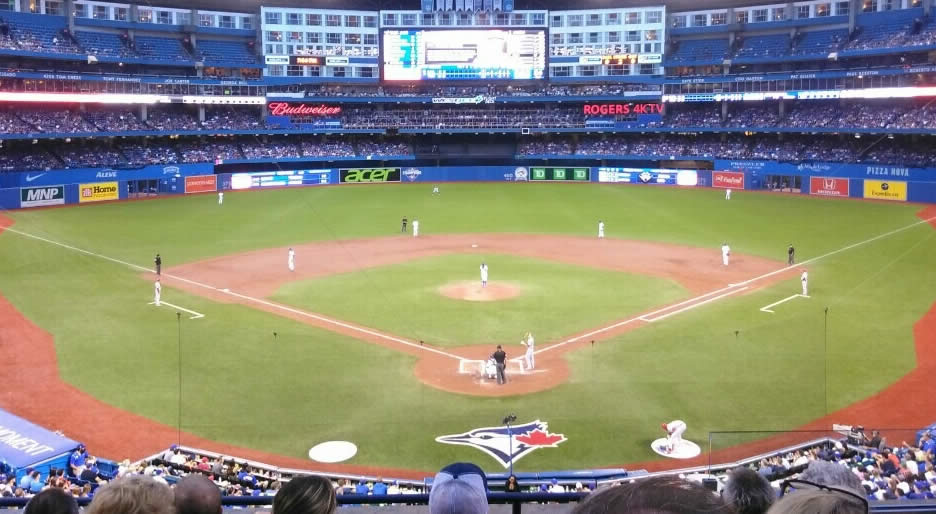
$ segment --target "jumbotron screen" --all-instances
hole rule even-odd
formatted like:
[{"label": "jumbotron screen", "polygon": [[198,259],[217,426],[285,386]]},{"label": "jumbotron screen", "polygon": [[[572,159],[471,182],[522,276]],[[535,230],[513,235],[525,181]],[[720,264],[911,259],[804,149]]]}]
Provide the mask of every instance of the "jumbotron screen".
[{"label": "jumbotron screen", "polygon": [[512,80],[528,80],[543,79],[546,68],[546,35],[544,30],[502,30],[498,29],[450,30],[414,30],[384,30],[382,38],[382,73],[384,81]]}]

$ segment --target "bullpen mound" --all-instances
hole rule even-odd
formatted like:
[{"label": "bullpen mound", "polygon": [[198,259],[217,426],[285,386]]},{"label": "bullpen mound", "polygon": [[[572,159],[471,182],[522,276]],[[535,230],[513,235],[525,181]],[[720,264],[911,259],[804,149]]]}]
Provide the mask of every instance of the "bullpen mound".
[{"label": "bullpen mound", "polygon": [[502,282],[488,282],[487,286],[482,288],[479,281],[461,281],[463,282],[448,283],[439,288],[439,293],[447,297],[460,300],[485,302],[503,300],[515,297],[520,294],[520,289],[513,285]]}]

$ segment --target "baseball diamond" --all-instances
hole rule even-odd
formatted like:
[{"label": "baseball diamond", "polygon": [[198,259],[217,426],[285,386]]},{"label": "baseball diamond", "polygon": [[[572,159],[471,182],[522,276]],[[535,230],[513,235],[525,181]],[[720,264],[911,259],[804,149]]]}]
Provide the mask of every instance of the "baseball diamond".
[{"label": "baseball diamond", "polygon": [[[3,341],[18,349],[0,375],[12,388],[0,398],[1,407],[81,438],[104,455],[145,455],[173,441],[296,467],[315,443],[331,440],[351,440],[359,450],[348,463],[315,465],[323,469],[417,476],[450,461],[478,459],[471,448],[430,443],[434,438],[479,426],[506,410],[547,421],[568,440],[551,450],[531,453],[516,464],[519,469],[629,465],[668,467],[648,446],[659,434],[648,420],[682,418],[695,434],[728,430],[789,430],[851,420],[859,412],[865,423],[886,426],[926,412],[907,402],[882,403],[907,387],[929,388],[916,379],[930,366],[922,329],[936,276],[928,263],[934,249],[933,208],[776,195],[740,194],[726,203],[718,190],[548,184],[447,184],[444,197],[415,184],[232,192],[221,213],[212,195],[102,204],[90,209],[7,211],[0,241],[0,268],[19,272],[1,274]],[[440,295],[447,283],[475,284],[479,261],[489,264],[492,281],[516,288],[514,297],[478,302]],[[151,305],[151,251],[157,247],[162,257],[163,300],[204,316],[194,320]],[[716,451],[748,451],[780,440],[760,433],[715,440]],[[419,217],[432,231],[416,239],[400,233],[398,205],[419,205]],[[497,343],[508,353],[507,384],[499,387],[481,371]],[[798,292],[800,266],[810,268],[810,300],[786,303],[768,317],[759,309]],[[536,370],[525,370],[519,337],[529,331],[537,335]],[[594,219],[607,220],[610,237],[594,238]],[[788,241],[796,241],[798,265],[785,264]],[[113,435],[132,427],[151,427],[133,439]],[[719,246],[730,240],[733,259],[723,266]],[[295,272],[286,268],[285,248],[296,250]],[[621,442],[611,450],[599,442],[613,439]],[[66,418],[50,418],[50,404]]]}]

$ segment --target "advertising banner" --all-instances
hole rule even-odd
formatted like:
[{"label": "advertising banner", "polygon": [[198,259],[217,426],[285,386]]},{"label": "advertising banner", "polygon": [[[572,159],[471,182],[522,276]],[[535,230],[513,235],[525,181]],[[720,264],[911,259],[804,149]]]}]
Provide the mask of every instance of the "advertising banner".
[{"label": "advertising banner", "polygon": [[289,170],[237,173],[231,174],[230,188],[236,190],[256,188],[319,185],[328,185],[331,181],[331,169],[314,169],[312,170]]},{"label": "advertising banner", "polygon": [[[529,171],[529,179],[535,181],[590,181],[590,168],[584,167],[574,167],[570,168],[562,167],[532,167]],[[514,180],[520,180],[518,177]]]},{"label": "advertising banner", "polygon": [[401,168],[346,168],[339,170],[339,179],[341,183],[370,183],[401,182]]},{"label": "advertising banner", "polygon": [[202,175],[200,176],[195,176],[185,177],[184,191],[186,194],[191,193],[196,193],[213,192],[217,190],[217,177],[214,175]]},{"label": "advertising banner", "polygon": [[713,171],[712,176],[712,186],[718,188],[744,189],[745,185],[745,176],[743,172]]},{"label": "advertising banner", "polygon": [[42,186],[49,186],[112,181],[123,181],[153,179],[160,180],[176,177],[196,175],[205,175],[213,173],[213,164],[206,163],[197,164],[161,165],[149,165],[138,168],[74,168],[66,170],[59,170],[24,172],[8,172],[0,173],[0,188],[26,188]]},{"label": "advertising banner", "polygon": [[62,436],[3,410],[0,410],[0,461],[4,462],[14,468],[23,468],[69,452],[78,446],[77,442]]},{"label": "advertising banner", "polygon": [[102,183],[79,184],[79,203],[86,203],[113,200],[119,199],[119,182],[100,182]]},{"label": "advertising banner", "polygon": [[698,173],[694,170],[678,170],[668,169],[601,167],[598,171],[598,181],[608,183],[630,183],[647,184],[693,186],[698,185]]},{"label": "advertising banner", "polygon": [[869,199],[873,199],[897,201],[907,201],[907,183],[903,181],[894,181],[864,180],[864,198]]},{"label": "advertising banner", "polygon": [[20,193],[20,207],[24,208],[45,206],[58,205],[65,205],[65,185],[54,185],[52,186],[21,188]]},{"label": "advertising banner", "polygon": [[844,197],[848,197],[850,192],[849,183],[849,179],[845,178],[817,177],[810,177],[810,187],[809,191],[811,195],[827,196]]}]

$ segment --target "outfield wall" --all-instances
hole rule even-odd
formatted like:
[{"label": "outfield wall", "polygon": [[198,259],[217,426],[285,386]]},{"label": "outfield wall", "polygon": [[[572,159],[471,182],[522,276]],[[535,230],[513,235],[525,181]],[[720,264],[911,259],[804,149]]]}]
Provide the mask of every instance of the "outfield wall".
[{"label": "outfield wall", "polygon": [[0,209],[13,209],[104,202],[140,196],[170,195],[299,186],[421,182],[431,184],[446,182],[515,182],[621,183],[654,186],[707,187],[762,190],[768,177],[801,177],[801,194],[818,196],[864,198],[882,200],[936,203],[936,168],[911,168],[895,166],[823,163],[793,164],[770,161],[743,161],[711,160],[714,169],[686,170],[616,166],[522,166],[510,165],[488,166],[414,166],[299,168],[283,169],[293,163],[270,163],[270,171],[255,171],[239,173],[216,173],[214,164],[153,165],[132,169],[92,168],[38,172],[18,172],[0,173]]}]

